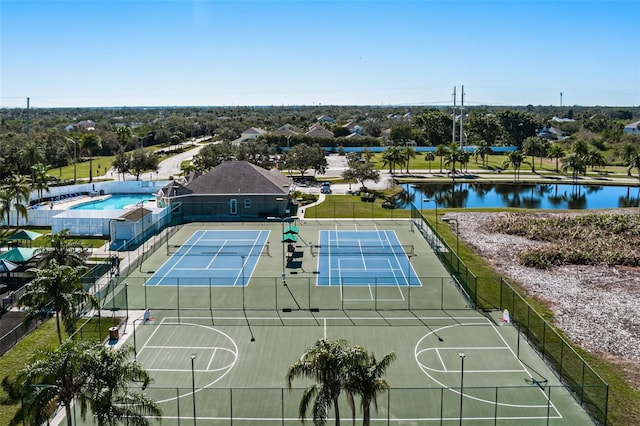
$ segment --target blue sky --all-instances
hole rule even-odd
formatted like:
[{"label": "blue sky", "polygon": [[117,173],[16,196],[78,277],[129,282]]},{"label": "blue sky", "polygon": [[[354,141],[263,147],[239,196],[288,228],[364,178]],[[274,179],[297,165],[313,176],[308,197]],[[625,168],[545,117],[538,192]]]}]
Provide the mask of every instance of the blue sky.
[{"label": "blue sky", "polygon": [[76,0],[70,1],[0,0],[0,107],[25,107],[28,96],[32,107],[89,106],[278,105],[388,105],[451,105],[454,85],[460,102],[461,85],[465,86],[465,105],[559,105],[561,96],[563,105],[640,106],[640,1],[516,0],[485,1],[375,0],[334,1],[166,0]]}]

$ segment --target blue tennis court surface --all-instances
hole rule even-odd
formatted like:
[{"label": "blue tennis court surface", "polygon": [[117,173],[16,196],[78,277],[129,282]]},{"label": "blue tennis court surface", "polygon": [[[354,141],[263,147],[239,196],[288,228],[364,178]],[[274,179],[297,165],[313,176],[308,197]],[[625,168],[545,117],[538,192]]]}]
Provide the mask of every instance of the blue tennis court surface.
[{"label": "blue tennis court surface", "polygon": [[257,265],[259,258],[265,251],[265,245],[268,239],[270,231],[257,230],[235,231],[213,230],[200,230],[194,232],[187,242],[179,246],[167,246],[167,250],[174,254],[147,280],[146,285],[180,285],[180,278],[188,278],[189,286],[246,286]]},{"label": "blue tennis court surface", "polygon": [[401,245],[395,231],[386,230],[342,231],[333,230],[329,231],[320,231],[318,251],[318,271],[317,286],[369,286],[373,285],[384,286],[422,286],[410,261],[408,253],[412,253],[411,248]]}]

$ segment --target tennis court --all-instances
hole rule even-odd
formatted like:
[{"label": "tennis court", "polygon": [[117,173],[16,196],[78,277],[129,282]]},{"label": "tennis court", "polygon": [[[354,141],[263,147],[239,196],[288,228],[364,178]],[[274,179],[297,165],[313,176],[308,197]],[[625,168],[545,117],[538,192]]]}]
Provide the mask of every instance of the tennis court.
[{"label": "tennis court", "polygon": [[[111,289],[112,298],[105,301],[105,308],[149,310],[151,322],[136,317],[126,335],[136,352],[136,356],[155,380],[144,392],[162,405],[162,425],[199,424],[216,425],[299,425],[298,406],[304,389],[312,383],[302,380],[295,382],[292,391],[285,387],[284,376],[289,366],[319,339],[345,339],[352,345],[361,345],[380,358],[393,350],[397,357],[385,376],[391,387],[377,396],[378,411],[372,410],[372,424],[467,424],[481,425],[536,424],[563,425],[590,424],[589,417],[536,351],[529,346],[514,326],[500,322],[500,312],[480,312],[470,308],[468,299],[417,229],[406,221],[360,221],[299,221],[295,224],[299,234],[294,246],[296,262],[289,262],[289,243],[283,239],[284,223],[197,223],[182,226],[166,241],[152,241],[153,250],[119,282],[128,284]],[[352,415],[345,397],[340,400],[342,421],[348,422]],[[353,280],[334,281],[328,277],[343,273],[353,268]],[[220,271],[229,269],[229,276],[219,285]],[[362,413],[358,411],[355,418],[360,422]]]},{"label": "tennis court", "polygon": [[[248,230],[233,231],[221,230],[197,230],[184,244],[167,246],[167,253],[172,256],[146,281],[146,285],[157,285],[210,285],[213,279],[213,285],[230,286],[247,286],[261,254],[268,252],[265,248],[270,231]],[[188,278],[180,282],[177,278]]]},{"label": "tennis court", "polygon": [[413,255],[413,246],[402,246],[395,232],[391,230],[380,229],[359,231],[343,230],[330,230],[320,231],[318,250],[318,285],[333,286],[339,285],[350,286],[370,286],[372,276],[380,286],[421,286],[420,282],[411,264],[409,256]]}]

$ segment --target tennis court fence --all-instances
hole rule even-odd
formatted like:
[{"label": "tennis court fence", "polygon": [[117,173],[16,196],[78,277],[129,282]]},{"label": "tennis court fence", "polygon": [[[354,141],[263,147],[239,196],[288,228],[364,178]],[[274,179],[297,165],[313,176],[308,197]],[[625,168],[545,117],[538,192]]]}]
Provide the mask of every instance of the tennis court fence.
[{"label": "tennis court fence", "polygon": [[[541,394],[539,386],[523,385],[521,386],[489,387],[464,387],[464,404],[461,404],[460,387],[408,388],[391,388],[379,393],[376,399],[377,410],[371,406],[371,424],[401,425],[412,424],[448,424],[468,419],[482,419],[484,424],[506,424],[510,418],[513,423],[521,422],[524,418],[531,421],[538,420],[539,424],[553,424],[554,420],[562,418],[554,408],[566,403],[566,390],[561,386],[545,386]],[[188,387],[164,388],[151,385],[145,389],[145,395],[159,402],[162,413],[162,425],[177,425],[195,420],[211,425],[301,424],[299,417],[299,406],[304,388],[208,388]],[[360,424],[362,414],[356,397],[356,413],[351,411],[344,394],[339,398],[340,416],[345,423],[354,416]],[[514,395],[518,395],[518,400],[529,401],[532,406],[513,407]],[[188,357],[184,366],[185,371],[190,368]],[[310,409],[307,413],[307,422],[312,420]],[[74,410],[79,410],[78,404],[74,404]],[[328,418],[333,419],[333,409]],[[531,401],[540,401],[535,406]],[[81,414],[73,412],[79,419]]]},{"label": "tennis court fence", "polygon": [[466,294],[472,306],[480,310],[508,309],[513,323],[528,342],[552,368],[582,407],[600,424],[607,425],[608,399],[608,385],[575,350],[564,337],[541,316],[507,280],[501,277],[497,285],[498,291],[486,290],[496,288],[496,283],[485,282],[470,271],[457,254],[457,249],[453,249],[448,244],[424,217],[421,211],[413,206],[411,210],[412,221],[436,253]]}]

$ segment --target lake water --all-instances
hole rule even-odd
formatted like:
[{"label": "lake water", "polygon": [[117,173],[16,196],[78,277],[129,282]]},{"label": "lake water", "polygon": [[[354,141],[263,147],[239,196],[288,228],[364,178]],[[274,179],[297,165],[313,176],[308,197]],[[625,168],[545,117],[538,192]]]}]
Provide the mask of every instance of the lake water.
[{"label": "lake water", "polygon": [[423,201],[427,199],[437,199],[438,208],[495,208],[506,207],[536,209],[557,209],[561,210],[576,209],[595,209],[633,207],[639,207],[640,193],[640,187],[636,186],[631,187],[613,186],[557,184],[467,183],[436,183],[432,184],[404,184],[406,202],[411,200],[418,209],[422,200],[422,209],[434,209],[433,201]]}]

